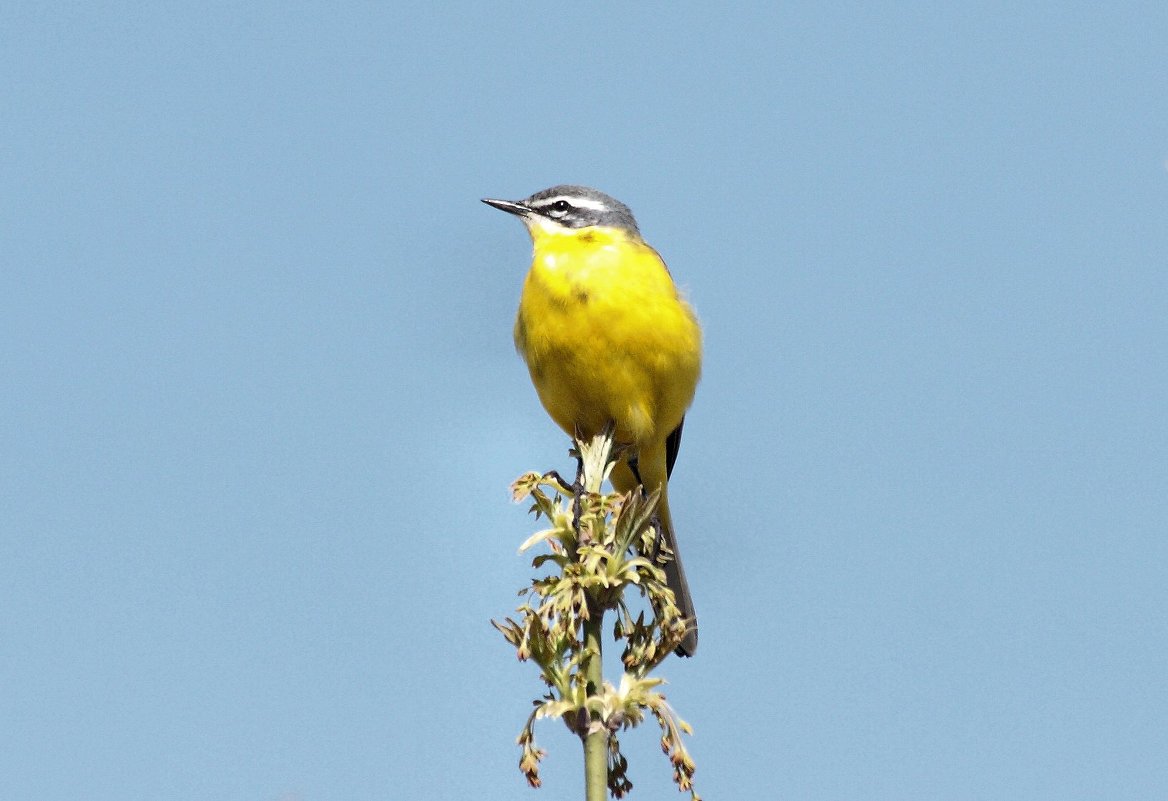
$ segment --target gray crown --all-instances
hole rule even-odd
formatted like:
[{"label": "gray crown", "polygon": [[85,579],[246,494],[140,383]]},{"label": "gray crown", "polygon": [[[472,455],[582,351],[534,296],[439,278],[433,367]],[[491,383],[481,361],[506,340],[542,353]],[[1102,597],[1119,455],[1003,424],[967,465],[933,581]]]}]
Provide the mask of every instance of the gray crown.
[{"label": "gray crown", "polygon": [[624,229],[639,237],[639,230],[631,210],[624,204],[609,195],[592,188],[575,185],[560,185],[538,192],[523,200],[522,204],[532,211],[571,228],[582,228],[592,226],[604,226]]}]

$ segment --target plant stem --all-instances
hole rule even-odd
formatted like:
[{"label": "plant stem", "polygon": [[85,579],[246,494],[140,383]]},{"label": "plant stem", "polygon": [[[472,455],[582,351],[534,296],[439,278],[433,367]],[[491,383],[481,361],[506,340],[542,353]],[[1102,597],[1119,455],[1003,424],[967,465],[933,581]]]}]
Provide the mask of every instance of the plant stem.
[{"label": "plant stem", "polygon": [[[608,781],[607,769],[608,733],[598,714],[592,713],[590,717],[588,730],[583,739],[586,793],[586,801],[606,801]],[[603,609],[591,604],[590,617],[584,623],[585,648],[590,655],[586,671],[587,693],[589,697],[598,693],[603,683],[601,632],[603,621]]]}]

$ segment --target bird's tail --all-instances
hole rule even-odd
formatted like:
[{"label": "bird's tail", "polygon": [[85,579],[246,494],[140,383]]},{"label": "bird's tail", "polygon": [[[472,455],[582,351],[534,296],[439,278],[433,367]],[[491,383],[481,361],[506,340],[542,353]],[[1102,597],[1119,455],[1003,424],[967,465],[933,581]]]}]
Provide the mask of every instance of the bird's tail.
[{"label": "bird's tail", "polygon": [[660,487],[661,492],[656,514],[664,543],[673,555],[663,566],[668,586],[674,592],[676,603],[687,624],[687,630],[684,638],[675,651],[679,656],[693,656],[697,650],[698,638],[697,617],[682,562],[669,509],[667,469],[665,448],[657,449],[642,449],[641,458],[632,463],[622,461],[615,466],[611,478],[614,487],[621,492],[631,491],[640,484],[647,488]]},{"label": "bird's tail", "polygon": [[696,653],[698,642],[698,629],[696,612],[686,577],[671,519],[666,494],[666,489],[663,485],[661,499],[658,509],[658,516],[665,544],[672,553],[670,560],[663,566],[669,588],[673,590],[677,605],[687,625],[687,630],[684,638],[675,651],[680,656],[691,657]]}]

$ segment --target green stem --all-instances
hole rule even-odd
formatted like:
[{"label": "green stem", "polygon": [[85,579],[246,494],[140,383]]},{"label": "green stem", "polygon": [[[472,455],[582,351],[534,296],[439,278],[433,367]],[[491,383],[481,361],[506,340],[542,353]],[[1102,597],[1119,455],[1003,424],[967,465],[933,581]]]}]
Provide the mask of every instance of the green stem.
[{"label": "green stem", "polygon": [[[598,715],[592,714],[590,718],[590,727],[583,740],[586,793],[586,801],[606,801],[608,781],[607,769],[608,747],[608,733]],[[584,624],[585,649],[590,656],[587,662],[587,692],[590,697],[598,693],[603,685],[601,633],[604,610],[591,603],[590,616]]]}]

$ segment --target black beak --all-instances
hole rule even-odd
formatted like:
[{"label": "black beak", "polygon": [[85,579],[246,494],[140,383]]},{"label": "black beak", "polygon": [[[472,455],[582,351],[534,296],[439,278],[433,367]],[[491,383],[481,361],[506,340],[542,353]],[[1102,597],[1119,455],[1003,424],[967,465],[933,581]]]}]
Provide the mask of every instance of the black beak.
[{"label": "black beak", "polygon": [[518,216],[525,216],[530,213],[530,209],[520,202],[496,199],[484,198],[483,202],[493,207]]}]

